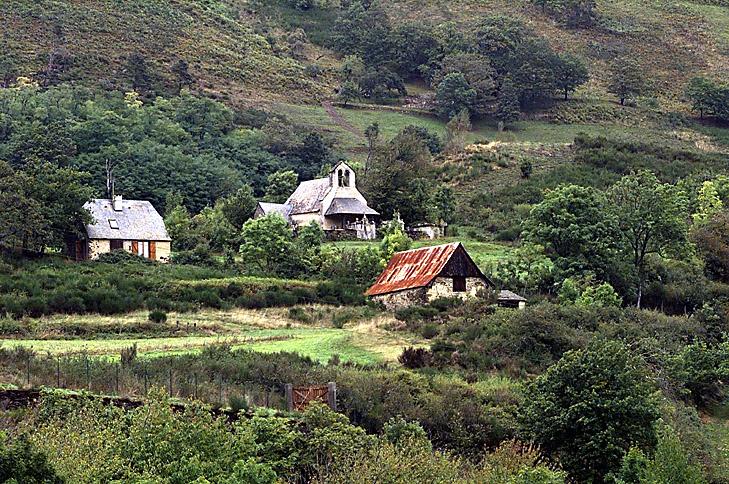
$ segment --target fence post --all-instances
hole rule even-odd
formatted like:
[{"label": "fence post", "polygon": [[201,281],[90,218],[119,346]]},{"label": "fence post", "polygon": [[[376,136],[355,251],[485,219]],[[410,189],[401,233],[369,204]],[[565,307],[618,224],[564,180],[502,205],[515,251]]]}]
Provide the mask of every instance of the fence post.
[{"label": "fence post", "polygon": [[60,368],[60,357],[57,358],[56,378],[57,388],[59,388],[61,387]]},{"label": "fence post", "polygon": [[329,382],[327,386],[328,387],[327,398],[327,402],[330,407],[333,411],[337,411],[337,390],[335,382]]},{"label": "fence post", "polygon": [[222,374],[219,374],[219,378],[218,376],[219,382],[219,396],[218,401],[222,407],[223,401],[223,383]]},{"label": "fence post", "polygon": [[119,364],[115,364],[115,391],[118,396],[120,393],[119,385],[120,371]]},{"label": "fence post", "polygon": [[145,366],[144,375],[144,395],[147,396],[148,390],[148,373],[146,368]]},{"label": "fence post", "polygon": [[293,386],[291,383],[287,383],[286,385],[285,383],[285,393],[287,409],[290,412],[294,411],[293,392]]},{"label": "fence post", "polygon": [[170,397],[172,396],[172,392],[173,384],[172,386],[173,371],[171,367],[169,368],[168,381],[168,392]]},{"label": "fence post", "polygon": [[30,387],[31,373],[31,361],[32,355],[29,354],[27,358],[26,372],[26,376],[27,386]]},{"label": "fence post", "polygon": [[87,384],[87,388],[90,392],[91,389],[90,372],[89,360],[88,355],[85,355],[85,368]]}]

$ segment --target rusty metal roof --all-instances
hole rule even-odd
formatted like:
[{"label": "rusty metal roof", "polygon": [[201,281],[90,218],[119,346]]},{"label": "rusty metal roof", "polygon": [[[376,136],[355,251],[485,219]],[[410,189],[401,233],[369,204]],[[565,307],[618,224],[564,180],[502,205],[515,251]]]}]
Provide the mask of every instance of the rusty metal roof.
[{"label": "rusty metal roof", "polygon": [[443,270],[450,259],[460,246],[460,242],[450,244],[427,247],[396,253],[386,267],[373,286],[368,289],[365,295],[370,296],[379,295],[404,290],[428,286]]}]

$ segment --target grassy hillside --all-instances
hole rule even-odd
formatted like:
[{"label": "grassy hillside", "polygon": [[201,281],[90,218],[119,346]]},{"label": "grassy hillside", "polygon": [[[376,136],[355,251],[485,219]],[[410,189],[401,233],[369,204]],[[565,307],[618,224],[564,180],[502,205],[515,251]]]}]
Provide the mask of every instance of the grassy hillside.
[{"label": "grassy hillside", "polygon": [[244,6],[226,5],[222,2],[161,0],[127,0],[119,2],[109,0],[53,1],[8,0],[0,3],[0,27],[3,33],[0,43],[4,52],[17,66],[18,74],[33,78],[47,65],[50,52],[57,48],[65,50],[71,58],[69,68],[62,74],[62,80],[123,87],[128,81],[125,70],[126,58],[133,53],[140,53],[147,59],[153,74],[162,83],[171,83],[171,65],[181,59],[190,64],[190,71],[200,87],[206,90],[252,101],[262,98],[282,96],[304,99],[323,96],[322,82],[305,74],[305,61],[293,60],[286,44],[272,46],[270,40],[255,32]]}]

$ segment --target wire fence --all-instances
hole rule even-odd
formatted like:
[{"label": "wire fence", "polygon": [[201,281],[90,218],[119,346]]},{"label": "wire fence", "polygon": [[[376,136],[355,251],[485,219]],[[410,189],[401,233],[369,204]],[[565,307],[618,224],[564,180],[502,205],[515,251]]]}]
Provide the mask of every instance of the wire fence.
[{"label": "wire fence", "polygon": [[39,355],[16,350],[11,353],[7,352],[0,355],[0,379],[21,388],[32,388],[45,387],[74,390],[87,390],[93,393],[112,396],[135,398],[145,397],[153,387],[165,388],[170,397],[180,399],[195,399],[218,407],[229,406],[236,409],[263,407],[285,410],[291,406],[287,401],[286,384],[265,384],[258,382],[233,380],[222,371],[210,370],[196,371],[175,367],[153,359],[141,359],[126,363],[106,358],[86,355],[64,356]]}]

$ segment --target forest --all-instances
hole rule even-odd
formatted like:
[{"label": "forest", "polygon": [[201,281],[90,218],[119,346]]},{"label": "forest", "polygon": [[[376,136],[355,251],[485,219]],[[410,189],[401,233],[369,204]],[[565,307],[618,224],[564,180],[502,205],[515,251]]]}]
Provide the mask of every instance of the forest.
[{"label": "forest", "polygon": [[[601,483],[729,483],[729,84],[729,18],[724,1],[552,0],[428,2],[363,0],[51,1],[9,0],[0,4],[0,358],[0,483],[152,482],[249,483],[475,482],[514,484]],[[364,295],[396,252],[460,241],[493,287],[470,299],[443,297],[389,311]],[[284,203],[300,183],[325,176],[343,159],[357,172],[357,188],[380,217],[375,241],[337,235],[315,223],[296,225],[278,214],[254,217],[259,202]],[[113,193],[127,200],[147,200],[162,217],[171,241],[171,264],[156,263],[120,249],[78,262],[70,251],[92,221],[84,203]],[[335,406],[317,402],[291,411],[286,389],[325,386],[336,384]],[[528,299],[523,310],[501,307],[496,296],[505,288]],[[447,227],[440,239],[419,238],[411,228],[425,224]],[[37,401],[21,404],[12,399],[33,394]]]}]

